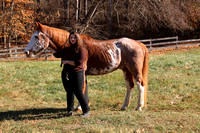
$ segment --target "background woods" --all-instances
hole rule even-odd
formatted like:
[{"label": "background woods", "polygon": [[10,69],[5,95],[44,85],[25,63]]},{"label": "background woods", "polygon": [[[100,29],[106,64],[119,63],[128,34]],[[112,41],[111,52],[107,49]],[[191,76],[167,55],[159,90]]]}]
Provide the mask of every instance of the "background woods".
[{"label": "background woods", "polygon": [[51,26],[68,30],[75,30],[81,33],[88,34],[97,39],[117,38],[126,36],[135,39],[141,39],[155,37],[160,37],[178,35],[185,38],[199,38],[198,34],[200,15],[200,0],[150,0],[90,0],[31,0],[1,0],[0,5],[1,8],[0,13],[0,41],[1,47],[8,48],[15,44],[19,45],[25,42],[27,43],[34,30],[35,22],[38,21],[44,24]]}]

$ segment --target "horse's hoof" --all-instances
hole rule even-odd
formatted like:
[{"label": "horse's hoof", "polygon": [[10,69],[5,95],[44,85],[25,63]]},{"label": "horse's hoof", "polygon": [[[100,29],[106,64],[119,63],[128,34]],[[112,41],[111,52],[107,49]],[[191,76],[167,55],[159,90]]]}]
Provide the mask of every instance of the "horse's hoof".
[{"label": "horse's hoof", "polygon": [[76,112],[82,111],[82,108],[80,107],[78,107],[73,110]]},{"label": "horse's hoof", "polygon": [[121,111],[125,111],[127,109],[122,107],[121,110]]},{"label": "horse's hoof", "polygon": [[74,108],[74,112],[78,112],[83,110],[81,109],[76,108],[75,110]]},{"label": "horse's hoof", "polygon": [[137,111],[142,111],[142,108],[141,107],[137,107],[136,110]]}]

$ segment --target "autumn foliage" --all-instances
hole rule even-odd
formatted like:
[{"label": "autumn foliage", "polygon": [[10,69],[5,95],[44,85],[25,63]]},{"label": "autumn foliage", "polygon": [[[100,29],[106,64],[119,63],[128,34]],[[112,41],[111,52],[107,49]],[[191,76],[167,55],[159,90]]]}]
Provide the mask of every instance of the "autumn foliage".
[{"label": "autumn foliage", "polygon": [[55,0],[1,0],[0,5],[1,8],[0,13],[0,44],[5,47],[9,47],[8,43],[11,42],[17,41],[19,46],[20,43],[27,42],[34,30],[35,22],[38,21],[44,24],[55,27],[64,29],[69,31],[74,30],[80,33],[88,34],[96,39],[100,39],[117,38],[126,36],[135,39],[141,39],[155,37],[160,37],[177,35],[185,37],[198,38],[199,23],[200,17],[200,0],[124,0]]}]

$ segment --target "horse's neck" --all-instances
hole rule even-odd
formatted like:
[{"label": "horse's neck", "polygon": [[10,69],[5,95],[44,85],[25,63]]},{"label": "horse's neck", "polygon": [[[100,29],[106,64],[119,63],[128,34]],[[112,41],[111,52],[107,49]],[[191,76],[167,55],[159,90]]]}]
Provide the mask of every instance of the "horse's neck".
[{"label": "horse's neck", "polygon": [[49,42],[49,47],[55,51],[56,52],[60,51],[58,50],[61,49],[61,46],[54,44],[51,40],[51,38]]},{"label": "horse's neck", "polygon": [[50,40],[49,43],[49,47],[53,49],[55,52],[59,52],[64,46],[66,43],[69,36],[69,32],[59,29],[46,26],[43,26],[42,28],[42,32],[45,33]]}]

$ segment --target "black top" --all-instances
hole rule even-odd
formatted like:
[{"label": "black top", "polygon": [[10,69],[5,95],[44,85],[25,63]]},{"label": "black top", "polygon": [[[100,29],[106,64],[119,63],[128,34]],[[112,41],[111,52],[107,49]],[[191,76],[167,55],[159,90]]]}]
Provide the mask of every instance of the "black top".
[{"label": "black top", "polygon": [[84,66],[83,64],[86,59],[86,51],[85,49],[81,49],[79,52],[75,52],[75,48],[71,47],[67,47],[63,48],[60,52],[52,54],[57,58],[62,58],[62,60],[69,60],[74,61],[75,65],[76,66],[74,66],[67,64],[64,65],[64,69],[68,70],[69,71],[76,72],[84,70]]}]

